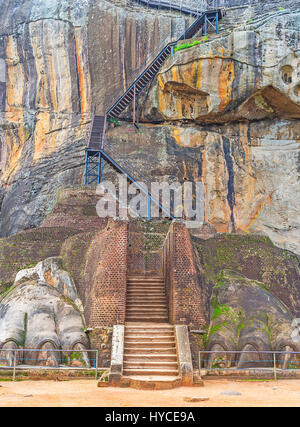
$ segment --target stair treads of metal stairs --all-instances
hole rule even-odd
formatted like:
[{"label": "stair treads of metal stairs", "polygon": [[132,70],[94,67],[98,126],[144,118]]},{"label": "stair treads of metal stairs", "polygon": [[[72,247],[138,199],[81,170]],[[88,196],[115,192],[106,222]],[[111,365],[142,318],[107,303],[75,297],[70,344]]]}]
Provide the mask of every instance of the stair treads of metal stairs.
[{"label": "stair treads of metal stairs", "polygon": [[145,380],[152,380],[156,378],[171,379],[178,378],[178,362],[175,341],[174,326],[167,324],[143,324],[125,323],[124,354],[123,375],[133,378],[137,378]]},{"label": "stair treads of metal stairs", "polygon": [[106,117],[104,116],[94,116],[92,126],[89,142],[88,148],[98,150],[102,147],[102,143],[105,131]]},{"label": "stair treads of metal stairs", "polygon": [[166,301],[165,287],[164,280],[158,277],[151,277],[138,276],[134,277],[129,277],[127,283],[126,319],[127,322],[145,322],[168,323],[168,311]]},{"label": "stair treads of metal stairs", "polygon": [[116,118],[126,109],[129,104],[133,101],[134,97],[138,95],[156,75],[159,69],[164,62],[169,56],[171,52],[171,46],[167,45],[157,56],[152,62],[126,91],[115,103],[106,113],[108,118]]}]

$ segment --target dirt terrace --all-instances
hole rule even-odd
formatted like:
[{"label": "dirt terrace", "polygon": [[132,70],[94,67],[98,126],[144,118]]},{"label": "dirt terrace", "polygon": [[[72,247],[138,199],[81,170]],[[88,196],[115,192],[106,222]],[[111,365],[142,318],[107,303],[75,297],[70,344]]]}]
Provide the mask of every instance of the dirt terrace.
[{"label": "dirt terrace", "polygon": [[[53,406],[57,407],[68,406],[100,406],[104,407],[159,406],[177,407],[200,406],[208,407],[231,406],[235,407],[242,406],[256,407],[261,406],[289,406],[300,407],[300,380],[260,381],[250,381],[219,379],[205,380],[205,387],[182,387],[177,389],[162,391],[144,391],[127,388],[97,388],[97,383],[93,380],[49,381],[42,381],[0,382],[0,407],[31,406]],[[208,396],[209,400],[197,403],[189,403],[185,401],[187,397],[191,398]],[[224,391],[237,392],[241,395],[221,395]]]}]

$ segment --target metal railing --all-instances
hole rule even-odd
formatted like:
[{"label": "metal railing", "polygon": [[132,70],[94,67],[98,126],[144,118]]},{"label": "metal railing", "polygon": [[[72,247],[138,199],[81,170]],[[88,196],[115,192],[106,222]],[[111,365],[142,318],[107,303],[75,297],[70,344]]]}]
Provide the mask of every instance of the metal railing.
[{"label": "metal railing", "polygon": [[[205,12],[211,12],[213,11],[218,12],[217,9],[210,8],[212,9],[200,11],[194,14],[198,17],[186,27],[186,22],[184,22],[185,29],[183,34],[181,33],[182,29],[178,30],[178,34],[176,36],[172,35],[167,36],[155,49],[151,51],[143,61],[135,69],[131,69],[129,75],[128,72],[125,80],[124,78],[124,82],[133,81],[133,83],[127,87],[118,88],[116,92],[111,96],[109,101],[105,103],[104,108],[107,115],[111,109],[112,109],[122,96],[126,94],[137,82],[147,70],[163,52],[165,50],[172,45],[176,45],[177,42],[185,39],[187,34],[198,24],[199,20],[205,16]],[[112,105],[111,99],[116,100]]]},{"label": "metal railing", "polygon": [[97,380],[99,371],[98,362],[98,350],[82,350],[72,349],[68,350],[52,349],[25,349],[21,348],[5,349],[1,348],[0,351],[0,370],[13,370],[13,380],[16,380],[16,371],[21,370],[25,371],[32,370],[46,370],[59,371],[74,370],[78,371],[82,370],[91,372],[95,371],[95,377]]},{"label": "metal railing", "polygon": [[293,371],[300,377],[300,352],[292,351],[258,351],[253,350],[235,351],[215,350],[207,351],[203,350],[198,352],[198,367],[199,375],[226,374],[242,373],[246,371],[251,375],[268,376],[272,375],[276,380],[280,374],[282,374]]},{"label": "metal railing", "polygon": [[135,3],[139,3],[141,5],[149,7],[156,9],[160,9],[177,11],[181,13],[193,15],[198,14],[207,10],[214,9],[220,5],[221,1],[219,0],[130,0]]}]

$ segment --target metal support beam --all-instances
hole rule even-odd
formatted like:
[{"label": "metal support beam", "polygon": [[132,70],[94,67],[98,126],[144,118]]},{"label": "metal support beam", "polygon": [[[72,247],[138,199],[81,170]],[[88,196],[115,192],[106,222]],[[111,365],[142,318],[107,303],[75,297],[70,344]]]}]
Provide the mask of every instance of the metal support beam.
[{"label": "metal support beam", "polygon": [[136,85],[134,85],[133,92],[133,124],[137,123],[136,122]]}]

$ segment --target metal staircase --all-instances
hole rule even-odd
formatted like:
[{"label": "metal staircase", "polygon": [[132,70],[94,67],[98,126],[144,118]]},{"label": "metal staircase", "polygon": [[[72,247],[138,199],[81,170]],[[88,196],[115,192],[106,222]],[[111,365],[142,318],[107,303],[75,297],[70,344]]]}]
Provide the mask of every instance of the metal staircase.
[{"label": "metal staircase", "polygon": [[[102,182],[103,160],[107,162],[120,173],[124,174],[131,183],[136,183],[136,180],[128,170],[128,167],[124,168],[113,160],[112,156],[107,153],[107,142],[105,138],[106,119],[114,120],[118,118],[121,114],[132,102],[134,103],[133,110],[134,118],[136,113],[136,101],[137,97],[143,90],[154,78],[165,61],[173,52],[174,48],[179,41],[191,38],[202,29],[202,34],[206,35],[208,26],[212,26],[218,35],[218,22],[223,16],[223,11],[219,9],[199,13],[194,9],[185,8],[184,13],[189,13],[193,16],[198,16],[195,21],[182,35],[178,40],[168,43],[158,54],[131,85],[116,101],[106,112],[104,116],[93,115],[91,130],[88,145],[86,149],[85,170],[85,184],[88,185],[94,183],[100,184]],[[147,188],[138,186],[141,192],[145,194],[148,200],[148,218],[150,218],[151,203],[154,203],[172,219],[174,218],[171,213],[166,211],[151,195]],[[147,5],[152,6],[159,3],[161,7],[163,2],[149,1],[146,0],[142,2]],[[170,5],[168,2],[168,7],[177,10],[178,5]]]}]

